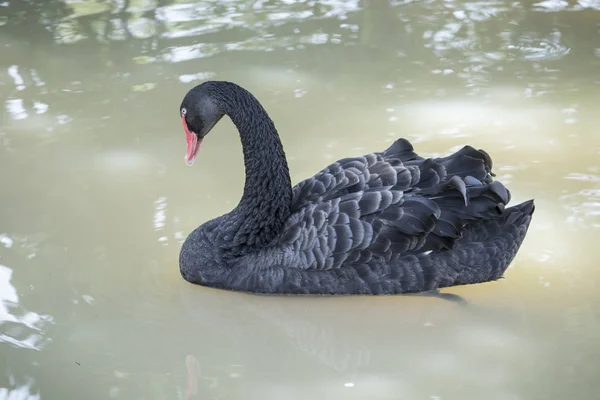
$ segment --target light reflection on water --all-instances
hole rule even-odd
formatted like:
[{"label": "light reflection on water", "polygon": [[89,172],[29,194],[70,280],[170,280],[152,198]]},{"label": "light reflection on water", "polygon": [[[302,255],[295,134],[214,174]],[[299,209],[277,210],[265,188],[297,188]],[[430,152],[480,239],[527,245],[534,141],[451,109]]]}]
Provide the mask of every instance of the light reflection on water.
[{"label": "light reflection on water", "polygon": [[8,400],[40,400],[41,398],[39,392],[33,394],[31,387],[33,384],[33,378],[28,378],[26,383],[22,384],[18,383],[14,376],[10,375],[9,378],[9,384],[12,388],[11,389],[2,387],[0,387],[0,398]]},{"label": "light reflection on water", "polygon": [[[571,173],[564,178],[568,179],[585,182],[592,185],[575,193],[571,193],[561,196],[561,201],[565,204],[565,208],[569,211],[567,218],[567,223],[574,224],[581,228],[600,228],[600,175],[576,173]],[[600,167],[592,168],[594,172],[598,171]]]},{"label": "light reflection on water", "polygon": [[7,343],[20,348],[38,351],[42,349],[48,340],[45,336],[44,329],[47,324],[53,322],[52,316],[47,315],[40,315],[34,312],[25,310],[19,304],[19,299],[16,289],[11,283],[13,271],[6,266],[0,264],[0,343]]},{"label": "light reflection on water", "polygon": [[[324,397],[341,398],[510,399],[588,397],[596,394],[597,337],[600,330],[596,233],[600,226],[599,158],[597,101],[600,61],[597,1],[371,1],[71,1],[7,1],[0,6],[11,18],[0,18],[2,109],[0,132],[0,360],[0,398],[210,398],[251,399]],[[505,280],[488,285],[451,289],[468,300],[468,306],[428,298],[338,299],[333,301],[256,298],[196,288],[183,282],[177,270],[178,250],[188,232],[207,219],[228,211],[238,202],[244,177],[239,141],[230,122],[224,120],[209,138],[193,170],[183,166],[183,137],[175,111],[187,89],[206,79],[235,80],[259,96],[280,129],[294,181],[307,177],[337,158],[382,149],[400,135],[411,140],[423,156],[443,155],[468,143],[491,152],[499,179],[510,185],[515,203],[535,196],[537,208],[529,236]]]}]

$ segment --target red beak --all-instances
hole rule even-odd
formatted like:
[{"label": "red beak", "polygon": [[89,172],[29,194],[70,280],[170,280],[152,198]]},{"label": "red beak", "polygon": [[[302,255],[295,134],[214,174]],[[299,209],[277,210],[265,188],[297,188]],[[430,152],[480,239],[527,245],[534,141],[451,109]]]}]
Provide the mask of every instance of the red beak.
[{"label": "red beak", "polygon": [[182,121],[186,135],[187,151],[185,157],[185,161],[190,167],[194,163],[195,159],[198,155],[202,139],[199,139],[195,133],[189,131],[186,120],[185,119],[185,115],[182,115]]}]

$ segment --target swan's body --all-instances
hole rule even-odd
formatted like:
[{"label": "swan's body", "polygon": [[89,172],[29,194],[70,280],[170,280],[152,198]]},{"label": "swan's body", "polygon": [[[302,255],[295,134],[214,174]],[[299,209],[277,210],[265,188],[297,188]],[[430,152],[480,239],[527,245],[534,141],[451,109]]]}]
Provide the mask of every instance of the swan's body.
[{"label": "swan's body", "polygon": [[468,146],[445,158],[425,159],[417,155],[408,141],[399,139],[383,152],[340,160],[292,188],[284,152],[273,123],[255,97],[235,84],[226,82],[206,82],[189,91],[181,106],[183,123],[188,137],[187,161],[191,164],[197,154],[200,142],[224,114],[229,115],[240,132],[245,157],[246,179],[243,196],[238,206],[229,213],[205,223],[188,236],[180,252],[180,271],[186,281],[206,286],[247,292],[281,294],[390,294],[426,291],[449,286],[486,282],[500,278],[516,254],[526,234],[534,208],[532,200],[504,209],[511,196],[501,183],[492,181],[491,160],[486,152]]}]

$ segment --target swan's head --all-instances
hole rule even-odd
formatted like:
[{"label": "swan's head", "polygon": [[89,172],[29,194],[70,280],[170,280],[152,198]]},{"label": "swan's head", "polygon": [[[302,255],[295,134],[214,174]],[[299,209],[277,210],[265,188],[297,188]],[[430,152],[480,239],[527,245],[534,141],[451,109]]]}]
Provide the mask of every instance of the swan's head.
[{"label": "swan's head", "polygon": [[185,157],[185,162],[191,166],[194,162],[198,154],[202,140],[222,117],[224,113],[212,93],[210,85],[206,85],[209,82],[196,86],[187,93],[182,102],[180,108],[180,115],[186,135],[187,147],[187,151]]}]

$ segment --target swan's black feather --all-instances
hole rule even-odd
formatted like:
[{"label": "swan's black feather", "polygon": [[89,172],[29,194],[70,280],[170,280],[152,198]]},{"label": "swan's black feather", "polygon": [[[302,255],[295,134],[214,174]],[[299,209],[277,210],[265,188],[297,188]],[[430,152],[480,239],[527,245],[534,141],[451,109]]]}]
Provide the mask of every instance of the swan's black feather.
[{"label": "swan's black feather", "polygon": [[[425,159],[417,155],[406,140],[400,139],[382,153],[373,153],[362,157],[346,158],[331,165],[293,188],[292,214],[284,227],[284,233],[277,245],[292,247],[292,264],[299,269],[347,268],[356,264],[381,260],[386,262],[408,254],[416,254],[453,248],[456,241],[463,236],[466,224],[500,217],[505,206],[510,199],[510,194],[504,186],[491,178],[491,161],[488,155],[468,146],[447,157]],[[327,235],[328,240],[320,242],[313,238]],[[316,256],[307,258],[302,252],[308,252]],[[349,253],[347,257],[334,257],[340,253]],[[314,222],[318,213],[320,223]],[[309,265],[303,260],[312,260]]]},{"label": "swan's black feather", "polygon": [[[307,294],[388,294],[427,291],[443,287],[492,281],[500,278],[516,254],[526,234],[535,207],[532,200],[507,208],[511,194],[501,183],[493,180],[492,161],[487,152],[467,146],[445,157],[425,158],[418,155],[407,140],[399,139],[383,152],[345,158],[331,164],[313,176],[291,187],[285,156],[274,125],[258,101],[248,92],[234,84],[226,82],[206,82],[191,90],[182,103],[190,128],[212,125],[220,118],[217,111],[228,114],[240,132],[245,157],[246,179],[243,196],[238,206],[229,213],[205,223],[187,237],[180,254],[180,271],[185,280],[207,286],[258,293]],[[209,104],[209,108],[198,110],[197,104]],[[203,115],[210,121],[203,121],[193,114]]]}]

